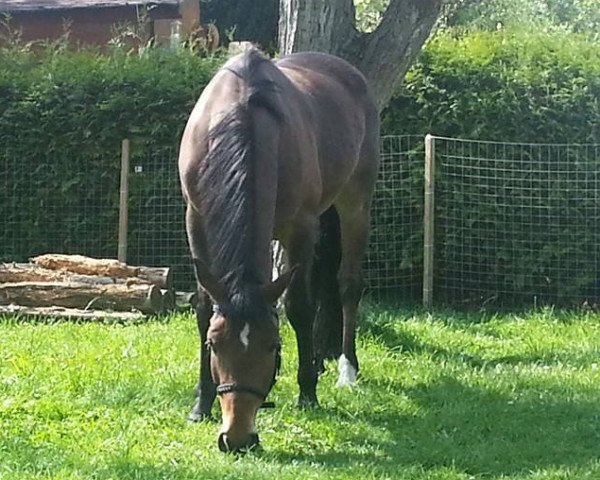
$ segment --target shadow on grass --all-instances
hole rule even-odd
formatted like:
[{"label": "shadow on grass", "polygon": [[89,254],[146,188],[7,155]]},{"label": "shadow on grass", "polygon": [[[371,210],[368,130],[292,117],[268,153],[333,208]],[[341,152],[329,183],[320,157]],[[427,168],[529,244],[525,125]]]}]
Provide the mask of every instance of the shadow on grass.
[{"label": "shadow on grass", "polygon": [[[526,388],[510,394],[503,394],[492,388],[466,385],[453,377],[446,376],[432,383],[407,389],[402,383],[392,384],[392,392],[381,395],[382,387],[380,379],[361,378],[361,389],[368,400],[357,417],[351,420],[342,405],[311,412],[297,412],[298,418],[324,420],[336,428],[333,443],[329,437],[321,450],[310,446],[298,449],[265,445],[264,461],[280,466],[299,465],[301,470],[317,467],[347,471],[358,477],[366,465],[371,465],[386,476],[394,478],[399,470],[453,468],[472,475],[498,478],[511,475],[527,476],[531,471],[561,467],[584,467],[599,459],[600,431],[600,393],[597,388],[580,386],[575,393],[554,382],[542,391],[538,387]],[[216,461],[214,465],[189,462],[187,466],[152,465],[113,455],[94,469],[73,465],[70,461],[70,452],[49,444],[33,444],[24,439],[8,439],[0,442],[0,458],[4,450],[11,453],[15,471],[47,475],[70,469],[86,472],[95,478],[145,479],[234,478],[243,470],[232,466],[227,472],[221,471],[222,462]],[[90,395],[89,404],[127,411],[137,408],[157,411],[157,402],[166,401],[181,414],[181,427],[184,428],[184,418],[193,402],[193,393],[187,379],[178,376],[167,382],[153,384],[151,379],[129,379],[109,384]],[[466,356],[460,352],[429,344],[419,337],[393,328],[393,324],[367,322],[363,328],[393,350],[401,346],[404,352],[426,353],[436,357],[464,362],[473,367],[494,364],[475,356]],[[390,401],[394,394],[408,398],[417,406],[417,413],[408,416]],[[532,363],[539,357],[496,358],[495,363]],[[260,478],[261,472],[251,471],[248,478]],[[220,455],[212,443],[203,447],[215,449],[214,456]],[[351,429],[351,423],[361,427]]]},{"label": "shadow on grass", "polygon": [[[432,344],[425,341],[418,335],[397,329],[398,322],[402,322],[402,315],[395,316],[393,321],[366,320],[361,324],[361,331],[377,338],[385,347],[391,351],[406,353],[425,354],[434,359],[456,361],[477,369],[484,367],[494,367],[500,364],[507,364],[514,365],[527,363],[532,364],[543,362],[556,363],[556,356],[554,351],[534,353],[527,355],[510,355],[498,356],[492,360],[483,358],[479,356],[453,350],[442,347],[438,344]],[[435,319],[456,330],[463,330],[463,326],[466,326],[489,321],[490,316],[483,314],[474,314],[466,320],[448,320],[448,317],[440,316]]]},{"label": "shadow on grass", "polygon": [[[398,411],[386,396],[378,397],[380,387],[376,380],[361,379],[361,390],[370,401],[356,418],[350,418],[342,406],[306,412],[297,412],[297,416],[317,422],[324,420],[337,428],[334,441],[330,437],[321,449],[311,446],[285,449],[281,446],[274,449],[267,444],[261,457],[266,462],[284,467],[293,465],[305,468],[339,469],[353,475],[359,475],[367,465],[392,478],[400,470],[452,468],[474,476],[500,477],[519,474],[526,475],[533,471],[563,467],[583,468],[599,458],[598,449],[600,442],[600,393],[592,388],[579,388],[576,395],[556,384],[543,391],[528,389],[509,395],[501,394],[492,389],[467,386],[451,377],[443,377],[437,382],[408,389],[396,386],[397,393],[407,397],[418,406],[416,414],[408,415]],[[119,458],[119,452],[94,467],[94,478],[188,479],[201,474],[203,478],[220,478],[223,473],[216,465],[188,462],[187,466],[152,465],[135,462],[128,458]],[[85,466],[72,465],[70,453],[50,444],[33,444],[24,439],[4,439],[1,450],[12,451],[15,471],[33,474],[50,474],[71,469],[86,472]],[[232,479],[241,471],[238,466],[229,471]],[[249,471],[251,478],[259,478],[260,472]]]},{"label": "shadow on grass", "polygon": [[[599,458],[598,449],[600,442],[600,412],[597,394],[594,401],[573,401],[560,391],[549,392],[541,399],[538,393],[529,391],[513,398],[485,389],[470,388],[447,376],[435,384],[407,390],[403,392],[419,405],[420,415],[408,416],[393,412],[373,413],[373,405],[367,405],[357,421],[367,424],[372,433],[365,435],[346,434],[341,428],[338,440],[342,445],[361,445],[366,453],[356,453],[352,448],[320,452],[316,451],[297,455],[281,451],[273,452],[275,458],[282,463],[295,462],[343,467],[373,462],[376,457],[377,468],[389,474],[404,468],[454,467],[471,475],[509,475],[530,473],[534,470],[561,467],[584,467]],[[328,416],[341,425],[348,422],[347,414],[334,409],[315,414]],[[377,390],[376,386],[363,381],[363,388]],[[374,390],[368,397],[376,398]]]}]

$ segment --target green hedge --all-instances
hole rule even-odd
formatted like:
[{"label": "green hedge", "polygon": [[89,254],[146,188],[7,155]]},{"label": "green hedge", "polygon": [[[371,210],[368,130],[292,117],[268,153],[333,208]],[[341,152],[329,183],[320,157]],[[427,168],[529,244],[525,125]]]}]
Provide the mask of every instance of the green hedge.
[{"label": "green hedge", "polygon": [[[493,187],[476,178],[457,178],[440,165],[437,178],[438,200],[436,240],[437,290],[447,298],[462,299],[466,297],[507,299],[532,299],[535,293],[541,299],[568,301],[599,297],[600,275],[592,264],[598,253],[598,219],[589,213],[597,200],[598,149],[563,149],[560,154],[543,151],[533,159],[526,148],[517,155],[512,147],[487,151],[489,158],[508,156]],[[430,42],[383,115],[383,130],[388,133],[419,134],[431,133],[441,136],[509,142],[574,143],[600,143],[600,49],[580,36],[563,34],[548,35],[514,31],[472,33],[467,37],[454,38],[451,32],[440,35]],[[528,164],[548,173],[546,185],[563,186],[562,192],[542,188],[537,192],[511,189],[513,170],[523,170]],[[412,265],[403,267],[414,276],[420,272],[422,259],[421,237],[408,229],[397,231],[395,251],[414,252]],[[560,169],[579,172],[579,192],[568,193]],[[518,218],[537,218],[541,201],[549,202],[544,215],[559,225],[548,230],[548,221],[543,219],[529,224],[519,223]],[[409,189],[422,188],[422,182],[401,182],[395,195],[399,198],[411,198]],[[502,244],[509,235],[524,249],[520,254]],[[496,203],[507,207],[485,205],[482,200],[492,192],[496,195]],[[477,149],[471,152],[466,148],[467,163],[477,164]],[[412,201],[413,218],[419,218],[423,204]],[[439,145],[438,153],[452,155],[453,145]],[[421,166],[412,161],[413,179],[419,178]],[[467,166],[460,173],[466,177],[478,171]],[[492,232],[497,228],[503,233],[496,238]],[[515,215],[512,223],[507,222],[507,215]],[[577,198],[583,189],[587,197]],[[564,206],[556,199],[561,195]]]},{"label": "green hedge", "polygon": [[[0,222],[9,227],[0,229],[0,260],[20,260],[43,251],[68,251],[112,256],[116,250],[116,227],[120,142],[123,137],[134,138],[135,157],[132,163],[149,163],[143,174],[132,181],[133,238],[145,263],[160,249],[160,263],[182,264],[186,242],[152,239],[147,227],[182,218],[178,192],[160,193],[176,185],[175,158],[169,167],[152,167],[148,155],[176,145],[192,106],[223,57],[200,58],[187,50],[172,52],[148,49],[136,56],[116,50],[107,56],[92,52],[72,52],[59,48],[36,52],[15,48],[0,51]],[[430,134],[503,141],[600,143],[600,49],[576,35],[502,31],[470,34],[456,39],[448,32],[432,39],[383,114],[383,134]],[[421,163],[411,160],[409,169],[397,174],[408,181],[396,182],[393,191],[386,190],[379,197],[410,205],[396,213],[387,212],[375,215],[375,230],[391,241],[394,252],[401,252],[400,273],[414,283],[421,270]],[[503,283],[518,285],[520,276],[508,267]],[[375,250],[372,255],[384,270],[388,253]],[[411,226],[390,233],[387,224],[406,225],[407,219]],[[451,240],[452,235],[441,231],[438,245]],[[180,223],[171,223],[164,233],[182,228]],[[452,254],[442,252],[440,261],[448,263]],[[171,250],[156,246],[159,242],[169,243]],[[151,217],[135,217],[142,209]],[[388,162],[403,161],[392,154]],[[493,211],[487,221],[494,222]],[[472,255],[481,255],[474,247]]]},{"label": "green hedge", "polygon": [[[132,162],[145,163],[139,158],[168,144],[172,149],[176,146],[188,116],[201,91],[223,60],[220,56],[201,58],[185,50],[174,52],[150,49],[137,56],[116,50],[110,56],[91,51],[74,52],[55,47],[44,51],[32,51],[26,48],[0,50],[0,218],[4,228],[0,228],[0,260],[22,261],[35,254],[51,251],[107,256],[116,255],[118,209],[120,144],[123,137],[133,138],[134,157]],[[156,223],[174,201],[171,197],[181,198],[177,190],[158,203],[162,209],[152,213],[153,218],[137,219],[136,214],[151,197],[139,200],[147,191],[158,192],[165,181],[156,168],[153,175],[143,174],[131,183],[132,219],[132,250],[149,252],[157,242],[142,229],[151,220]],[[175,167],[176,155],[172,154],[165,162]]]},{"label": "green hedge", "polygon": [[600,49],[597,44],[577,35],[564,33],[538,34],[520,31],[502,31],[498,32],[478,32],[454,39],[451,32],[439,35],[429,43],[418,61],[408,74],[405,83],[384,113],[383,130],[389,133],[432,133],[445,136],[501,141],[595,143],[600,141]]}]

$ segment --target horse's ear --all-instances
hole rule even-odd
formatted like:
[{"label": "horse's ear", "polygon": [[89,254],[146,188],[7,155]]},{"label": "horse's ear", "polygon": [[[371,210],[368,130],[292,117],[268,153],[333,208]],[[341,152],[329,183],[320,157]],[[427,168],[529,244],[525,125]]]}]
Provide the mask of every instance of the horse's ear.
[{"label": "horse's ear", "polygon": [[294,278],[299,266],[295,265],[290,269],[286,272],[281,275],[275,280],[266,285],[262,286],[261,289],[263,296],[268,303],[275,303],[283,293],[288,286]]},{"label": "horse's ear", "polygon": [[228,300],[227,293],[225,288],[210,271],[206,263],[199,259],[193,259],[197,277],[201,287],[210,297],[215,304],[225,304]]}]

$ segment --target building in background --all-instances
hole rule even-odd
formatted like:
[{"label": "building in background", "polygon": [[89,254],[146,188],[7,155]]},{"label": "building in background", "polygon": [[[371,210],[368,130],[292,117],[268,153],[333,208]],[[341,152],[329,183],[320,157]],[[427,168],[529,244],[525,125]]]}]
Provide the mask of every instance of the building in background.
[{"label": "building in background", "polygon": [[75,45],[90,45],[105,46],[120,33],[123,34],[129,29],[139,34],[137,41],[154,39],[159,43],[167,43],[195,36],[207,38],[208,47],[213,50],[218,44],[218,34],[211,28],[201,25],[200,4],[199,0],[127,0],[0,0],[0,15],[4,14],[11,31],[19,31],[23,42],[50,40],[56,40],[68,32],[70,42]]}]

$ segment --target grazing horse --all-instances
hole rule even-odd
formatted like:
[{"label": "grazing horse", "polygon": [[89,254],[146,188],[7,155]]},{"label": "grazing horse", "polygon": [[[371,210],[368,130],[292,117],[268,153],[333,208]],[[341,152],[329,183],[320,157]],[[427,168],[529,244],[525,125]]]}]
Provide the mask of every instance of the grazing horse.
[{"label": "grazing horse", "polygon": [[[318,53],[296,53],[273,62],[254,49],[230,59],[207,85],[191,114],[182,137],[179,160],[180,179],[186,206],[186,228],[199,290],[197,317],[200,336],[200,373],[197,402],[189,417],[192,421],[209,417],[215,397],[219,397],[223,420],[217,444],[222,451],[243,451],[259,444],[254,419],[274,383],[280,358],[279,324],[274,304],[287,287],[284,310],[296,334],[299,357],[299,406],[317,406],[316,384],[323,358],[339,354],[340,385],[355,383],[358,365],[355,347],[356,315],[362,291],[361,263],[367,246],[371,201],[378,168],[379,120],[375,102],[363,75],[348,63],[336,57]],[[272,282],[270,240],[277,238],[286,250],[291,269]]]}]

